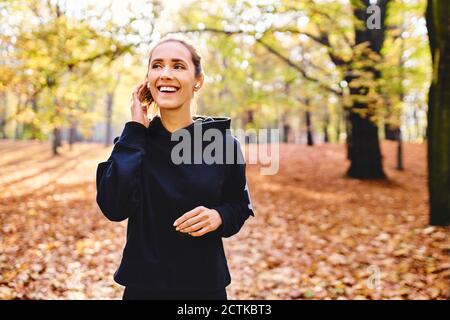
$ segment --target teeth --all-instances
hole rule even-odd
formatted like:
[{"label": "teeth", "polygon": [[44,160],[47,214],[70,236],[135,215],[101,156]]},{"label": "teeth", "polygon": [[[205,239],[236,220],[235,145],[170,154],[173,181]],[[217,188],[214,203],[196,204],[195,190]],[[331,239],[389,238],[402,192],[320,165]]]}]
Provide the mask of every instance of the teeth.
[{"label": "teeth", "polygon": [[171,87],[163,86],[158,89],[162,92],[163,91],[174,92],[178,90],[177,88]]}]

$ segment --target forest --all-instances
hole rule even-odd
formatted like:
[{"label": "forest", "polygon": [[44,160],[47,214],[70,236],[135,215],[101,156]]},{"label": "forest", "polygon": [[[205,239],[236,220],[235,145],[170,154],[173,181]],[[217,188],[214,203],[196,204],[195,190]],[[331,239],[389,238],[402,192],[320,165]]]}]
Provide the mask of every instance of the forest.
[{"label": "forest", "polygon": [[129,101],[133,88],[144,80],[149,50],[161,38],[172,34],[188,37],[200,50],[206,76],[204,85],[193,101],[193,114],[232,118],[232,129],[243,129],[246,154],[256,142],[254,133],[262,129],[277,129],[279,169],[274,175],[261,175],[261,163],[247,165],[247,176],[256,215],[248,221],[238,235],[224,241],[233,281],[227,289],[231,299],[450,299],[450,2],[435,0],[313,0],[185,0],[171,1],[149,0],[129,1],[1,0],[0,9],[0,299],[120,299],[122,288],[111,279],[126,239],[126,224],[106,221],[95,202],[95,171],[98,163],[107,159],[126,122],[131,120]]}]

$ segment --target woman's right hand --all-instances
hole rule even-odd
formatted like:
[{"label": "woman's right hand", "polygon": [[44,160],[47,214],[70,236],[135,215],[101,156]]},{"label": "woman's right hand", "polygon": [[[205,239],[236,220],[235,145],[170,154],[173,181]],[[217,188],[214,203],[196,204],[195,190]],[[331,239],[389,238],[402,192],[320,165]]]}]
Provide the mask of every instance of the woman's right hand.
[{"label": "woman's right hand", "polygon": [[132,94],[132,100],[130,110],[131,110],[132,120],[138,122],[142,124],[148,128],[150,120],[148,118],[148,106],[146,106],[142,105],[140,100],[139,99],[140,92],[144,89],[147,84],[147,81],[146,81],[136,87],[135,88]]}]

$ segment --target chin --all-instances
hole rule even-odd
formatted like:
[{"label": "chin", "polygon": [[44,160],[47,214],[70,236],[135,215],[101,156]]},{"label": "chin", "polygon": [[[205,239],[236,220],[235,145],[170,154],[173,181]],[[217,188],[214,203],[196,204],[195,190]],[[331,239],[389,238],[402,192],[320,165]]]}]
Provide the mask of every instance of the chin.
[{"label": "chin", "polygon": [[156,101],[159,108],[162,109],[176,109],[182,107],[184,103],[180,102],[171,102],[165,101],[160,103],[157,101]]}]

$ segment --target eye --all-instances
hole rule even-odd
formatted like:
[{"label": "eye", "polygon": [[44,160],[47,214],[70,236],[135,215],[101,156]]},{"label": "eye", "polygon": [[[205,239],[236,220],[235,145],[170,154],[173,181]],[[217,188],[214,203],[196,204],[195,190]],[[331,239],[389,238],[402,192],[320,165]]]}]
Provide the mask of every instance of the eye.
[{"label": "eye", "polygon": [[183,65],[179,64],[176,64],[174,68],[177,69],[185,69]]},{"label": "eye", "polygon": [[154,69],[162,65],[158,64],[160,63],[156,63],[152,65],[153,70]]}]

